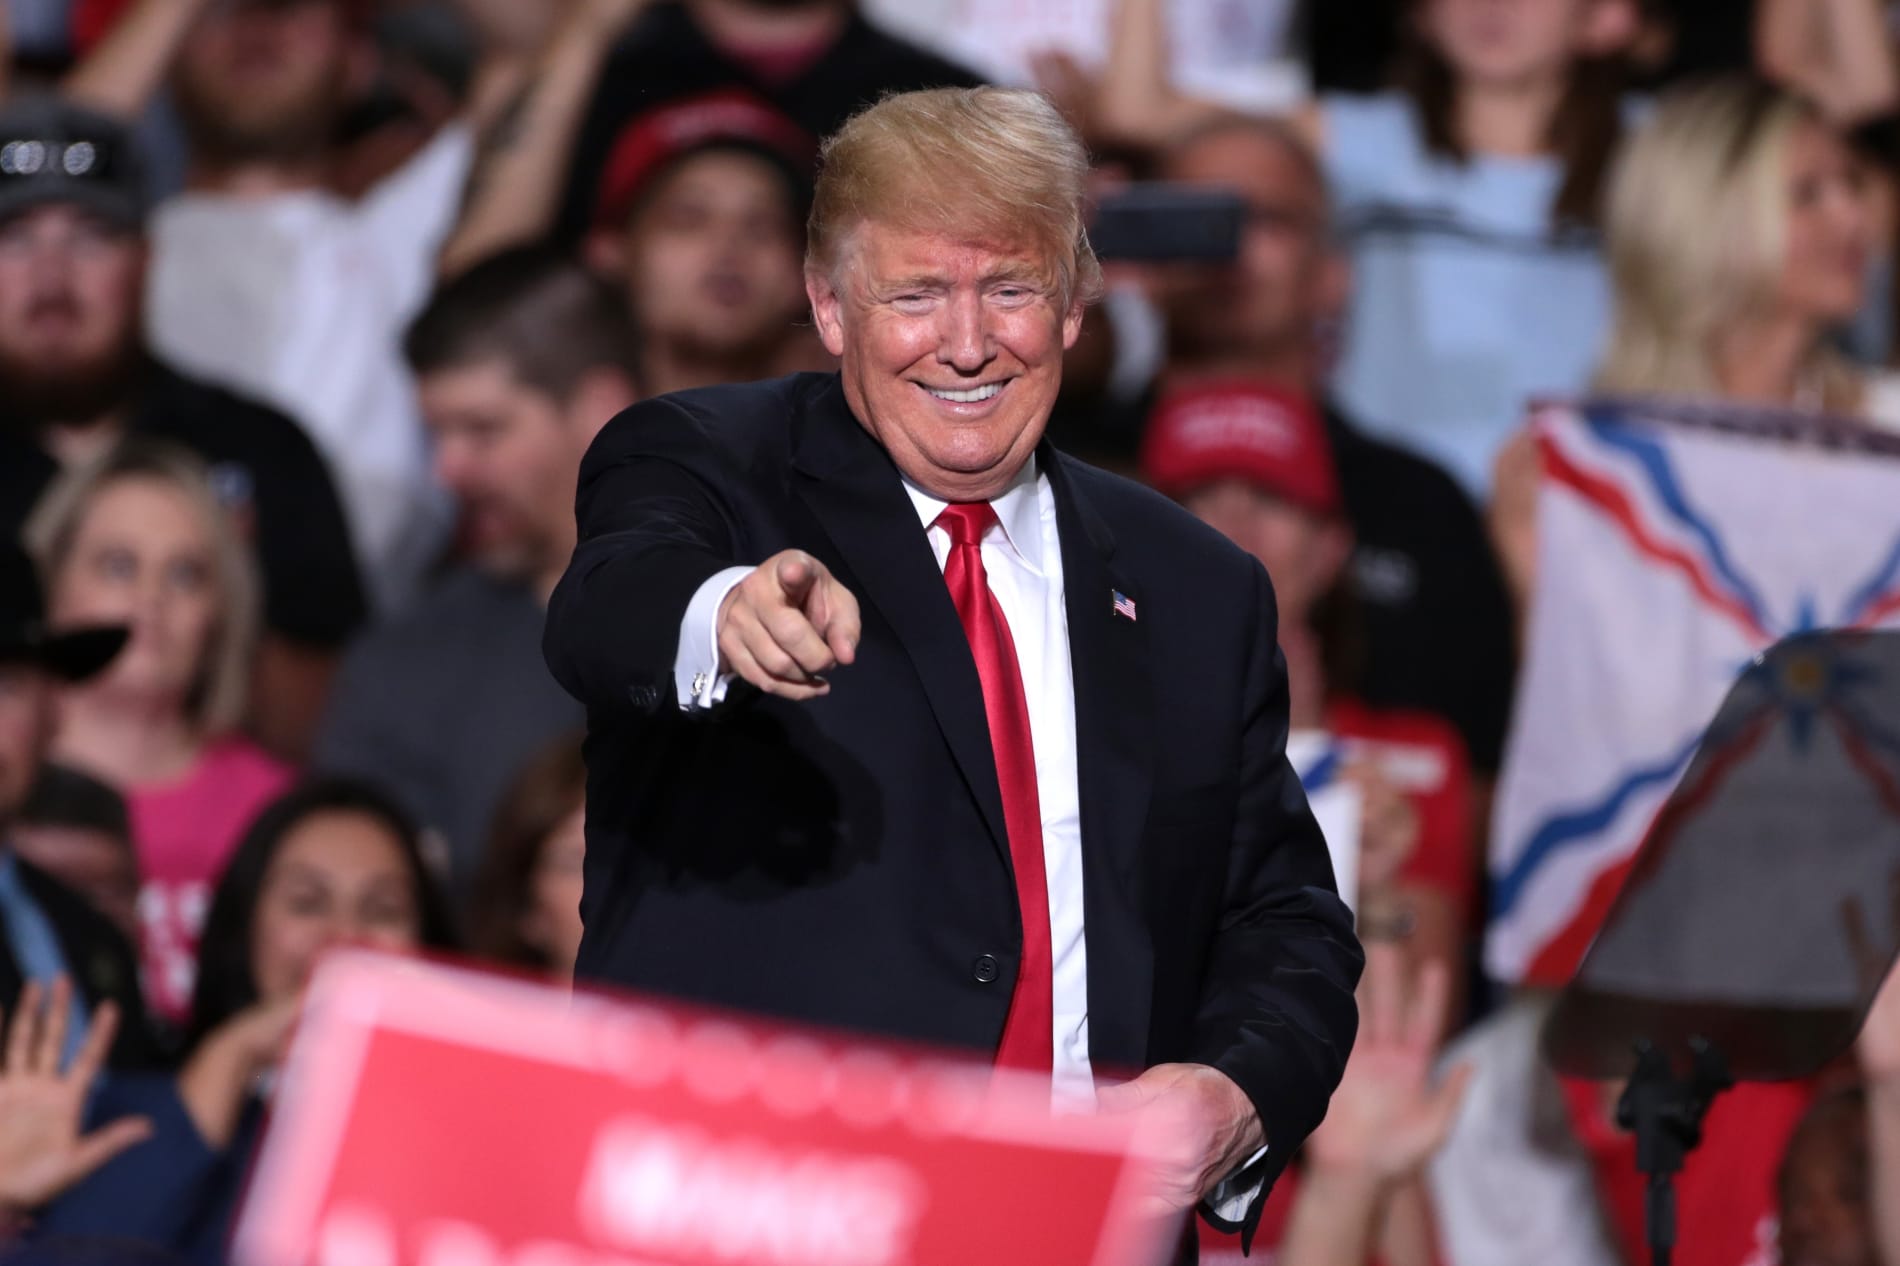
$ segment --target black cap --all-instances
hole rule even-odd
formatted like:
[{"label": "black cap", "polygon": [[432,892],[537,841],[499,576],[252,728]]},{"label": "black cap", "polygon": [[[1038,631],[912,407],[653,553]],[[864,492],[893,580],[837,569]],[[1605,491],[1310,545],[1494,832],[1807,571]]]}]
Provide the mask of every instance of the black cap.
[{"label": "black cap", "polygon": [[137,230],[145,223],[148,201],[143,164],[130,131],[116,120],[49,95],[20,98],[0,108],[0,222],[44,204],[76,204],[124,230]]},{"label": "black cap", "polygon": [[129,630],[123,625],[96,625],[55,631],[46,627],[43,596],[37,572],[30,558],[16,544],[0,545],[0,663],[32,663],[72,683],[83,680],[104,669],[124,646]]}]

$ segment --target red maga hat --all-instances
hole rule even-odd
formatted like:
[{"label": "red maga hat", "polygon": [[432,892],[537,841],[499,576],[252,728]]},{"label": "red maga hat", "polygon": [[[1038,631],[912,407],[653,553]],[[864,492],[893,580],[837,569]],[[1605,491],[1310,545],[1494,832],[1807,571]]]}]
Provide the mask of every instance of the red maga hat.
[{"label": "red maga hat", "polygon": [[1150,415],[1143,438],[1141,464],[1143,476],[1160,491],[1176,497],[1219,479],[1238,478],[1325,516],[1341,510],[1341,495],[1329,440],[1321,417],[1310,397],[1262,382],[1234,380],[1164,390]]},{"label": "red maga hat", "polygon": [[797,124],[763,100],[739,89],[725,89],[670,102],[637,115],[620,133],[605,163],[595,208],[595,224],[605,227],[621,227],[651,180],[671,161],[702,149],[729,146],[753,150],[780,167],[801,199],[808,198],[817,151],[816,141]]}]

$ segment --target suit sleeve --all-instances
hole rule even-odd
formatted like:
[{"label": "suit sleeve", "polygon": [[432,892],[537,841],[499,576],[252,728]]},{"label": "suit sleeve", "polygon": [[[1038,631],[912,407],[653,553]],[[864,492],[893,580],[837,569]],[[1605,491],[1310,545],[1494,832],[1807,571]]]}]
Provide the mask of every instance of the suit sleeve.
[{"label": "suit sleeve", "polygon": [[722,569],[748,561],[739,557],[740,532],[721,489],[732,481],[696,416],[663,397],[638,404],[609,423],[583,460],[577,502],[578,543],[573,559],[551,598],[543,647],[548,666],[561,685],[590,710],[656,712],[680,707],[674,679],[682,617],[698,588]]},{"label": "suit sleeve", "polygon": [[[1225,901],[1205,974],[1190,1058],[1223,1071],[1246,1093],[1261,1117],[1268,1147],[1262,1195],[1324,1115],[1329,1097],[1341,1078],[1358,1023],[1354,992],[1363,963],[1348,910],[1337,894],[1326,845],[1286,756],[1288,697],[1284,662],[1278,650],[1274,600],[1263,569],[1253,566],[1255,624],[1241,686],[1242,734],[1239,807],[1229,856]],[[1257,1197],[1240,1225],[1249,1243],[1265,1201]]]},{"label": "suit sleeve", "polygon": [[230,1182],[230,1152],[212,1147],[198,1132],[171,1078],[147,1075],[105,1080],[87,1105],[87,1129],[98,1129],[123,1116],[140,1115],[152,1121],[152,1136],[115,1157],[36,1215],[34,1238],[108,1235],[168,1248],[183,1247],[196,1220],[223,1195]]}]

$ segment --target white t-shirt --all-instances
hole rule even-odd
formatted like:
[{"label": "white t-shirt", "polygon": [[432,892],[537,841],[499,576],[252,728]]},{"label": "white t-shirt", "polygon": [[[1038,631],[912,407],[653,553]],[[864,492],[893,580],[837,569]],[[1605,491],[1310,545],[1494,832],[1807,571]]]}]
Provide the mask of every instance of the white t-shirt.
[{"label": "white t-shirt", "polygon": [[[1090,68],[1106,61],[1111,21],[1119,0],[865,0],[864,11],[875,24],[964,64],[994,83],[1029,84],[1031,55],[1058,48]],[[1188,94],[1244,110],[1281,113],[1308,99],[1311,84],[1298,50],[1290,46],[1296,0],[1171,0],[1167,7],[1174,83]]]},{"label": "white t-shirt", "polygon": [[468,128],[452,125],[356,203],[320,189],[258,196],[186,193],[162,203],[154,215],[145,318],[149,343],[163,358],[186,371],[264,400],[302,423],[332,468],[371,592],[385,608],[407,594],[437,546],[448,518],[447,500],[433,482],[412,379],[400,353],[403,332],[434,286],[436,256],[457,215],[474,150]]}]

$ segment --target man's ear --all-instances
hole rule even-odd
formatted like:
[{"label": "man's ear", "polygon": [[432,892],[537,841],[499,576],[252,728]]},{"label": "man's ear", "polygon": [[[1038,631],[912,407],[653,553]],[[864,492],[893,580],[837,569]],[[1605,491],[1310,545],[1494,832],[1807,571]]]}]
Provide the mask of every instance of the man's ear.
[{"label": "man's ear", "polygon": [[629,253],[625,233],[606,228],[597,228],[590,231],[583,240],[581,253],[586,266],[596,274],[617,285],[624,281]]},{"label": "man's ear", "polygon": [[1079,338],[1083,323],[1085,305],[1080,299],[1071,300],[1069,308],[1063,318],[1062,326],[1063,346],[1064,350],[1072,349]]},{"label": "man's ear", "polygon": [[1316,564],[1321,576],[1321,589],[1328,588],[1344,579],[1355,545],[1355,536],[1342,512],[1334,516],[1328,521],[1318,539]]},{"label": "man's ear", "polygon": [[1338,321],[1343,317],[1350,298],[1352,285],[1352,271],[1350,262],[1344,251],[1328,247],[1321,262],[1316,299],[1319,310],[1315,315],[1323,321]]},{"label": "man's ear", "polygon": [[823,345],[833,357],[843,356],[845,341],[842,314],[842,298],[832,280],[822,269],[808,266],[805,273],[805,284],[812,311],[815,328]]},{"label": "man's ear", "polygon": [[625,372],[608,364],[585,371],[573,390],[566,406],[567,423],[572,431],[577,451],[584,451],[605,424],[640,398],[633,379]]}]

